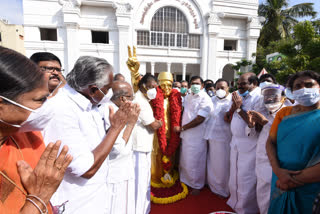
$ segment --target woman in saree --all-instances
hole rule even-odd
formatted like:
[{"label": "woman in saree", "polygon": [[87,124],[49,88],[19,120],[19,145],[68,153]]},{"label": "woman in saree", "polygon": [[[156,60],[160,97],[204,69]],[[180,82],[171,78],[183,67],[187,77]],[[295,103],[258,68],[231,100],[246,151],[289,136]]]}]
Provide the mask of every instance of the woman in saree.
[{"label": "woman in saree", "polygon": [[53,213],[49,201],[51,197],[58,187],[62,180],[66,169],[72,159],[71,155],[67,155],[68,147],[63,147],[60,154],[58,155],[60,145],[59,141],[54,144],[50,142],[46,149],[40,132],[19,132],[30,119],[30,118],[37,119],[37,111],[43,104],[49,94],[48,87],[48,77],[32,62],[24,56],[12,50],[6,48],[0,47],[0,213],[7,214],[32,214]]},{"label": "woman in saree", "polygon": [[278,112],[272,125],[266,145],[267,154],[271,164],[273,173],[271,187],[270,204],[268,213],[272,214],[283,213],[297,214],[300,213],[312,213],[312,206],[315,198],[320,190],[320,94],[320,75],[311,71],[305,71],[294,74],[289,81],[289,88],[292,92],[296,101],[298,101],[299,105],[284,107]]}]

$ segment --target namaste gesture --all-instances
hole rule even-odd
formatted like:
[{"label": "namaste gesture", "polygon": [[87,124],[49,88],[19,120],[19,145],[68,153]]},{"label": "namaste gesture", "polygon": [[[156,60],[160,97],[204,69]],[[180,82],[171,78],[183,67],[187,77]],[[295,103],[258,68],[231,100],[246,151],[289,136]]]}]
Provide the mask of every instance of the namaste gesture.
[{"label": "namaste gesture", "polygon": [[133,46],[133,54],[131,54],[131,48],[132,47],[128,46],[128,56],[127,65],[129,69],[132,73],[135,73],[139,71],[140,64],[138,60],[137,61],[136,52],[136,48],[137,47]]}]

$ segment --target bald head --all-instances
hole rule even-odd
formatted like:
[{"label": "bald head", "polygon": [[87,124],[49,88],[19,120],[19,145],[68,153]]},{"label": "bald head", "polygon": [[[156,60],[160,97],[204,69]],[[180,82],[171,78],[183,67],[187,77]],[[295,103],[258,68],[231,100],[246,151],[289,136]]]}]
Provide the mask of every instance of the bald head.
[{"label": "bald head", "polygon": [[239,91],[241,94],[246,92],[247,90],[250,91],[251,91],[259,85],[259,81],[256,75],[257,74],[251,73],[253,72],[249,72],[241,75],[237,83]]},{"label": "bald head", "polygon": [[119,73],[114,76],[114,81],[125,81],[125,77],[121,74]]},{"label": "bald head", "polygon": [[111,99],[117,106],[119,106],[124,102],[128,100],[131,101],[133,100],[133,90],[131,86],[128,82],[122,81],[114,81],[112,85],[113,95]]}]

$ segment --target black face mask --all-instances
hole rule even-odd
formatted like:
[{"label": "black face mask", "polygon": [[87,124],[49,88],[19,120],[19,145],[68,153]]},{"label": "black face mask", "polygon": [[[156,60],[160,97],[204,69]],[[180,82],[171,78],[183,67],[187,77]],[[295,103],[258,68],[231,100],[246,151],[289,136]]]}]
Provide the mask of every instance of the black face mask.
[{"label": "black face mask", "polygon": [[211,97],[215,96],[214,95],[214,92],[212,90],[208,90],[210,91],[207,91],[207,94]]}]

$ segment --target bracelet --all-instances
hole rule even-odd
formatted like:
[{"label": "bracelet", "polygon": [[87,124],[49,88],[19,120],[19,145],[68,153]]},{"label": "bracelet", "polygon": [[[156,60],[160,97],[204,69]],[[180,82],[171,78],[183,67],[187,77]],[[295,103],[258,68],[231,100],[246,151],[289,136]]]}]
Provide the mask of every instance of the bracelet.
[{"label": "bracelet", "polygon": [[41,213],[43,213],[48,214],[48,210],[46,205],[42,199],[37,196],[30,194],[28,195],[27,196],[27,200],[28,198],[28,197],[32,197],[36,199],[45,207],[45,211]]},{"label": "bracelet", "polygon": [[46,214],[48,213],[42,212],[42,211],[40,207],[32,200],[30,198],[26,198],[26,200],[30,202],[37,208],[40,213],[41,214]]}]

